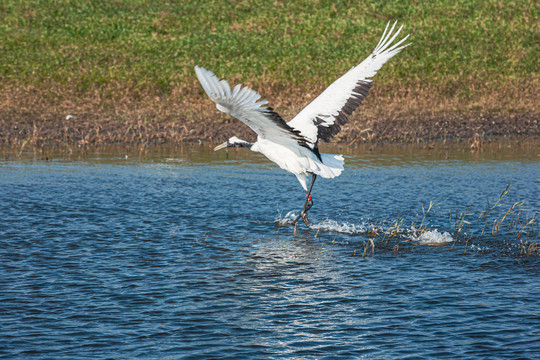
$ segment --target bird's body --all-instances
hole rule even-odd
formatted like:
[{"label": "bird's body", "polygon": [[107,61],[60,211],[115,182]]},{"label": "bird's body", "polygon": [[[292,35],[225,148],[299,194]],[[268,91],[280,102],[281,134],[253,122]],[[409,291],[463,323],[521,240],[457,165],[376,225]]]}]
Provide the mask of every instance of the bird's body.
[{"label": "bird's body", "polygon": [[298,145],[292,146],[287,146],[259,137],[250,150],[260,152],[281,168],[297,176],[298,179],[305,191],[308,191],[308,179],[314,174],[326,178],[332,178],[339,175],[343,170],[344,161],[342,155],[324,154],[319,154],[321,159],[308,147]]},{"label": "bird's body", "polygon": [[[359,106],[368,93],[372,85],[370,78],[374,76],[384,63],[408,45],[400,46],[408,36],[394,45],[390,46],[400,32],[401,28],[394,35],[395,22],[389,32],[387,26],[381,39],[372,54],[357,66],[351,69],[332,84],[287,124],[271,107],[265,106],[268,101],[258,101],[261,96],[250,88],[237,85],[232,90],[227,81],[218,79],[212,72],[200,67],[195,67],[196,74],[203,88],[210,98],[215,102],[218,109],[239,119],[257,133],[257,141],[253,144],[235,137],[230,138],[227,142],[216,147],[215,151],[227,147],[248,147],[253,151],[260,152],[281,168],[296,175],[307,194],[303,210],[296,220],[301,216],[309,227],[306,212],[311,206],[311,189],[317,176],[332,178],[340,175],[344,168],[344,158],[340,155],[318,153],[318,140],[327,141],[338,133],[354,110]],[[312,180],[308,190],[308,180],[310,176]]]}]

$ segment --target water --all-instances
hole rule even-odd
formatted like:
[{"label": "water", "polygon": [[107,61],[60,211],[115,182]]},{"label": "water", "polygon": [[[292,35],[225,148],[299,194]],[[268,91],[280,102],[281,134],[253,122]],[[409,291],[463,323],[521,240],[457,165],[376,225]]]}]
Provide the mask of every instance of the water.
[{"label": "water", "polygon": [[[474,155],[467,151],[397,147],[381,149],[332,150],[346,153],[346,170],[337,180],[318,179],[313,192],[315,204],[309,214],[318,230],[295,229],[286,222],[303,204],[302,190],[295,177],[272,166],[264,158],[242,151],[216,154],[204,147],[145,150],[109,150],[81,155],[6,153],[0,165],[0,357],[7,358],[71,359],[76,358],[301,358],[306,359],[335,358],[534,358],[540,353],[540,262],[537,249],[540,202],[540,159],[535,148],[515,150],[515,146]],[[492,229],[514,202],[528,202],[506,216],[497,232]],[[509,192],[485,219],[477,220],[496,201],[511,181]]]}]

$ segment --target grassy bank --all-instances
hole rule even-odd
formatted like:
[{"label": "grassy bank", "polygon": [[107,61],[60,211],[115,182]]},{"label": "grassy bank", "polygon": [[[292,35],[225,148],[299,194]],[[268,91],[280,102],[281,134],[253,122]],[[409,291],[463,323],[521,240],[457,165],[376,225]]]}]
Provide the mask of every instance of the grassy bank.
[{"label": "grassy bank", "polygon": [[[230,119],[217,113],[196,82],[193,65],[202,65],[233,82],[242,82],[256,88],[286,119],[291,117],[341,74],[367,56],[377,42],[387,21],[397,18],[411,35],[412,45],[377,74],[371,94],[338,139],[350,141],[400,140],[411,141],[430,138],[499,135],[511,133],[539,134],[540,107],[538,4],[533,1],[436,1],[420,5],[399,0],[390,5],[384,2],[308,1],[287,2],[249,1],[180,1],[167,3],[147,1],[26,1],[4,0],[0,6],[0,133],[3,142],[102,142],[220,140],[232,135],[232,131],[249,134],[243,126],[233,125],[230,133],[221,129]],[[77,115],[76,119],[64,120],[67,114]]]}]

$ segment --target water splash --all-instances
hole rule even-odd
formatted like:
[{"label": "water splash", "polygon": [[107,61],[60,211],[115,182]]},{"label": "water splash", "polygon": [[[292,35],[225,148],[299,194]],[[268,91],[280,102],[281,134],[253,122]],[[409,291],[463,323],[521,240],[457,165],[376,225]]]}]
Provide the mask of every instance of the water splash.
[{"label": "water splash", "polygon": [[[333,220],[327,219],[319,223],[312,224],[311,229],[320,231],[329,232],[334,232],[346,234],[351,235],[360,235],[365,234],[374,226],[365,223],[357,224],[350,223],[346,222],[340,222]],[[290,211],[283,217],[280,212],[274,221],[280,226],[288,225],[292,225],[294,221],[299,214],[294,211]]]},{"label": "water splash", "polygon": [[366,234],[369,229],[369,225],[363,224],[351,224],[346,222],[344,223],[340,223],[334,220],[327,220],[317,224],[313,224],[312,228],[320,231],[335,232],[353,235],[357,235]]},{"label": "water splash", "polygon": [[[381,223],[371,223],[368,221],[363,221],[360,223],[343,222],[327,219],[319,223],[313,223],[310,229],[325,232],[334,232],[349,235],[367,235],[371,233],[378,234],[379,237],[383,238],[389,235],[392,237],[396,236],[410,240],[419,245],[438,246],[445,245],[456,241],[448,231],[441,232],[437,229],[432,229],[426,230],[418,229],[413,226],[409,227],[402,227],[396,228],[389,225],[381,225]],[[299,214],[294,211],[290,211],[284,216],[279,212],[275,220],[278,226],[292,225],[294,220]]]},{"label": "water splash", "polygon": [[274,221],[279,226],[292,225],[294,220],[297,216],[297,214],[293,211],[289,211],[284,217],[281,212],[279,212]]},{"label": "water splash", "polygon": [[421,245],[436,246],[440,246],[445,245],[454,241],[454,238],[446,231],[442,233],[436,229],[432,229],[434,230],[429,230],[422,233],[418,236],[411,236],[411,240],[416,241]]}]

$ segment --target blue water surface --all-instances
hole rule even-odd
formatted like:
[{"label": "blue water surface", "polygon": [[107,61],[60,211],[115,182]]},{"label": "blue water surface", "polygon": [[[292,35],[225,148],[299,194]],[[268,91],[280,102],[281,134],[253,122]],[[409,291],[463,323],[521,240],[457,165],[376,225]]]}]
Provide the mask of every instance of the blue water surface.
[{"label": "blue water surface", "polygon": [[[347,358],[401,359],[410,358],[535,358],[540,352],[540,260],[533,246],[538,243],[538,213],[540,209],[540,158],[528,155],[472,156],[443,151],[409,150],[347,154],[345,172],[336,179],[317,179],[313,195],[315,203],[309,218],[316,224],[329,224],[318,231],[294,227],[282,221],[290,211],[297,214],[305,199],[296,177],[280,170],[261,157],[243,152],[213,153],[203,146],[177,153],[97,151],[82,157],[33,155],[7,157],[0,164],[0,357],[5,358],[67,359],[82,358],[224,358],[300,358],[304,359]],[[415,241],[421,225],[436,236],[447,233],[448,243],[435,247]],[[505,218],[497,232],[492,227],[514,203],[525,202]],[[509,192],[485,219],[478,218],[497,201],[509,183]],[[403,224],[393,237],[384,232],[395,220]],[[468,223],[459,229],[458,220],[462,214]]]}]

